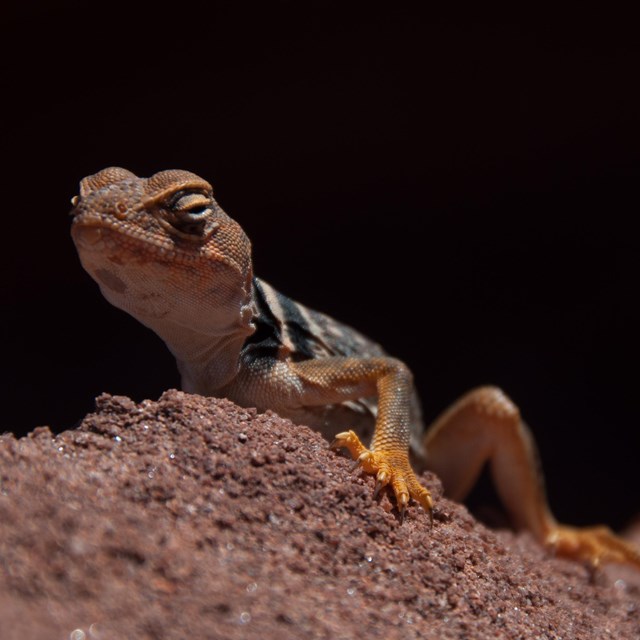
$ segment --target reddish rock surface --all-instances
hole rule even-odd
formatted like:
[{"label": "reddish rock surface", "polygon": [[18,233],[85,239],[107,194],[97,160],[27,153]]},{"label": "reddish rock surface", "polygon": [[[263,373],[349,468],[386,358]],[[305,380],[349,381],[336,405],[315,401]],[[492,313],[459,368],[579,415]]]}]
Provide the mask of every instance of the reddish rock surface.
[{"label": "reddish rock surface", "polygon": [[433,529],[425,513],[413,506],[402,525],[388,496],[372,499],[374,479],[350,472],[352,462],[330,451],[320,435],[269,413],[259,415],[225,401],[169,391],[158,400],[137,404],[125,397],[100,396],[96,410],[77,428],[54,437],[45,427],[18,441],[9,434],[0,438],[0,639],[5,640],[51,640],[75,638],[107,639],[430,638],[593,638],[640,639],[640,572],[623,569],[598,573],[593,577],[580,565],[550,557],[526,535],[492,531],[475,521],[463,507],[443,499],[437,479],[426,473],[423,479],[437,499]]}]

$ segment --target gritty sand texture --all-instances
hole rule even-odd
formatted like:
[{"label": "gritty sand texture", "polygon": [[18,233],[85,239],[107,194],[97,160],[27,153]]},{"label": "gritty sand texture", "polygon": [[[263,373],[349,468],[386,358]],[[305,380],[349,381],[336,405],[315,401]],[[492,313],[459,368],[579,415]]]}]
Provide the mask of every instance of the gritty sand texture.
[{"label": "gritty sand texture", "polygon": [[103,395],[79,427],[54,437],[45,427],[18,441],[11,434],[0,437],[0,636],[1,640],[113,639],[163,639],[438,638],[525,638],[640,639],[640,576],[634,571],[599,572],[592,578],[583,566],[551,557],[525,536],[492,531],[475,521],[463,507],[442,498],[438,479],[426,473],[423,480],[437,498],[433,529],[425,512],[412,506],[403,525],[389,497],[372,498],[374,479],[351,471],[352,461],[331,451],[320,435],[269,413],[259,414],[224,401],[169,391],[156,402]]}]

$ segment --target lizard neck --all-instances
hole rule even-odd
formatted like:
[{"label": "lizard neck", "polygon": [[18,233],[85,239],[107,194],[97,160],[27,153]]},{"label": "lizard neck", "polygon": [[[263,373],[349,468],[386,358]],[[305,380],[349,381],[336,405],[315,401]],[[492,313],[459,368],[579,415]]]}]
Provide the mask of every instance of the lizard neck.
[{"label": "lizard neck", "polygon": [[184,391],[206,395],[214,395],[237,375],[240,365],[240,354],[247,337],[255,332],[253,321],[255,314],[255,309],[251,299],[242,305],[240,313],[231,323],[225,326],[218,326],[206,331],[196,330],[183,326],[161,324],[151,327],[163,340],[176,359],[181,378],[181,386]]}]

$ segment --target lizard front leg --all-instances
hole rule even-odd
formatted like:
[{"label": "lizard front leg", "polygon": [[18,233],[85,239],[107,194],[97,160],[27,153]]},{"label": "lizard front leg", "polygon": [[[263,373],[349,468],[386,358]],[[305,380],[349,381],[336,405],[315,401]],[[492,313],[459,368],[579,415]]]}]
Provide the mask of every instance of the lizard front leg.
[{"label": "lizard front leg", "polygon": [[[420,503],[427,512],[431,513],[432,501],[429,491],[420,484],[409,462],[410,414],[412,387],[412,376],[406,365],[396,359],[385,357],[357,358],[350,357],[329,357],[295,362],[278,362],[271,370],[270,378],[277,381],[279,403],[264,395],[269,392],[265,385],[265,375],[250,376],[261,386],[255,392],[264,397],[263,404],[280,410],[286,415],[287,411],[303,407],[322,406],[367,397],[378,396],[378,412],[371,446],[367,449],[353,431],[339,433],[332,444],[333,448],[346,447],[364,471],[376,475],[377,482],[376,491],[387,484],[393,489],[402,516],[411,498]],[[238,385],[248,389],[246,380]],[[283,394],[285,387],[289,392]]]},{"label": "lizard front leg", "polygon": [[427,432],[424,442],[428,466],[442,479],[446,495],[461,501],[472,487],[485,463],[489,463],[496,489],[516,527],[530,530],[539,541],[559,555],[586,562],[594,567],[607,562],[627,563],[640,567],[640,553],[606,527],[575,528],[560,524],[555,519],[547,503],[542,473],[532,434],[521,418],[518,407],[497,387],[481,387],[466,394],[440,416]]}]

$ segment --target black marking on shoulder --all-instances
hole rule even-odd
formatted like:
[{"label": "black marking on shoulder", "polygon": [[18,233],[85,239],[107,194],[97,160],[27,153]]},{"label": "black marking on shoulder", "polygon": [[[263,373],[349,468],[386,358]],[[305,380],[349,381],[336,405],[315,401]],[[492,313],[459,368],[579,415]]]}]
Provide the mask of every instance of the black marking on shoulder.
[{"label": "black marking on shoulder", "polygon": [[257,309],[257,315],[253,321],[256,327],[256,331],[246,339],[242,350],[243,354],[252,358],[263,358],[275,361],[281,348],[282,344],[280,324],[268,304],[263,290],[259,281],[255,277],[253,283],[254,299]]},{"label": "black marking on shoulder", "polygon": [[254,320],[257,330],[245,343],[245,348],[258,355],[267,355],[283,360],[298,361],[336,356],[373,357],[386,355],[380,346],[350,327],[334,320],[326,315],[308,308],[283,295],[267,283],[255,277],[254,282],[254,296],[258,318]]},{"label": "black marking on shoulder", "polygon": [[283,329],[286,334],[285,339],[292,346],[291,358],[296,361],[315,358],[319,356],[315,347],[317,339],[313,329],[301,311],[300,305],[280,292],[275,291],[283,316],[284,325]]}]

